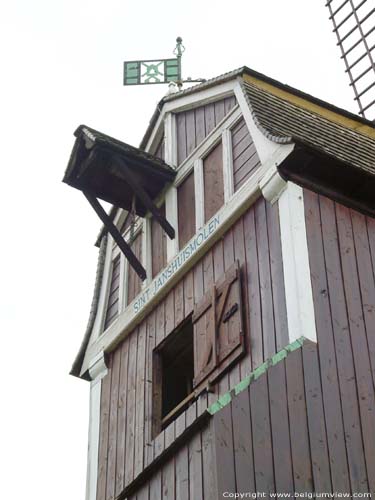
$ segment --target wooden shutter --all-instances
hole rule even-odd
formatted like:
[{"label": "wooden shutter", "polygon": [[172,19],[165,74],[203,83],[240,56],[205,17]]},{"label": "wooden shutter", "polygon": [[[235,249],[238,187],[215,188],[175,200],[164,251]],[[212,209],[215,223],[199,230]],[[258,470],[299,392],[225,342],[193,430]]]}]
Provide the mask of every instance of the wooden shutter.
[{"label": "wooden shutter", "polygon": [[245,352],[242,312],[240,268],[237,261],[198,303],[194,311],[192,320],[194,329],[194,385],[195,389],[204,381],[213,382],[236,360]]}]

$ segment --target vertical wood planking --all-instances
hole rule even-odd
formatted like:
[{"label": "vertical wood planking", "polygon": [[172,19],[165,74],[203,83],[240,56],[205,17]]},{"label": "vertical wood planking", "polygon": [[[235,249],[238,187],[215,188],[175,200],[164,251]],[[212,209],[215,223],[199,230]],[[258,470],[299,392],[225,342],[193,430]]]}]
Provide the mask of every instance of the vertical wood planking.
[{"label": "vertical wood planking", "polygon": [[[137,296],[141,289],[141,281],[139,277],[131,266],[129,266],[128,281],[128,296],[127,303],[130,304],[133,299]],[[140,231],[135,238],[131,246],[134,253],[137,258],[141,261],[142,259],[142,231]]]},{"label": "vertical wood planking", "polygon": [[183,280],[183,285],[184,301],[185,317],[186,317],[193,311],[194,305],[194,277],[193,272],[191,269],[185,276]]},{"label": "vertical wood planking", "polygon": [[223,166],[222,144],[220,141],[203,160],[204,193],[204,203],[205,223],[224,205],[224,189]]},{"label": "vertical wood planking", "polygon": [[236,104],[236,100],[235,96],[231,96],[224,99],[225,114],[227,114]]},{"label": "vertical wood planking", "polygon": [[111,391],[110,402],[109,425],[107,460],[107,467],[106,496],[107,500],[113,500],[115,497],[116,471],[117,432],[118,416],[119,381],[121,361],[121,349],[119,349],[113,353],[113,359],[111,373]]},{"label": "vertical wood planking", "polygon": [[[233,229],[230,229],[225,235],[223,240],[224,260],[224,269],[226,272],[233,263],[234,263],[235,259],[235,245]],[[240,380],[240,367],[238,363],[235,363],[229,373],[229,388],[233,388]],[[230,342],[233,340],[232,335],[234,332],[239,331],[239,328],[231,328],[232,324],[232,318],[227,322],[228,328],[228,339]]]},{"label": "vertical wood planking", "polygon": [[221,100],[214,103],[215,115],[215,125],[216,125],[224,118],[225,114],[225,105],[224,100]]},{"label": "vertical wood planking", "polygon": [[189,446],[185,445],[177,451],[175,458],[175,473],[176,489],[176,493],[175,500],[189,500],[189,468],[188,451],[188,447]]},{"label": "vertical wood planking", "polygon": [[366,436],[375,436],[375,415],[374,386],[372,380],[367,341],[364,323],[358,279],[358,275],[349,209],[336,203],[336,217],[339,239],[344,285],[347,305],[350,322],[350,329],[359,398],[360,415],[364,438],[364,449],[370,490],[375,492],[375,477],[372,472],[375,468],[375,440],[368,440]]},{"label": "vertical wood planking", "polygon": [[[152,277],[154,277],[166,266],[167,262],[167,243],[166,239],[167,237],[165,232],[162,228],[157,220],[152,216],[151,223],[151,235],[152,257]],[[160,213],[165,217],[165,203],[159,209]]]},{"label": "vertical wood planking", "polygon": [[289,354],[285,361],[288,410],[290,431],[292,460],[295,492],[300,493],[313,491],[312,472],[312,468],[310,454],[310,446],[308,436],[308,427],[305,396],[302,351],[300,349]]},{"label": "vertical wood planking", "polygon": [[[190,441],[188,445],[189,475],[190,500],[203,500],[203,489],[202,466],[202,452],[201,433],[197,432]],[[194,421],[197,415],[197,403],[195,402],[187,409],[186,420],[187,427]]]},{"label": "vertical wood planking", "polygon": [[207,136],[215,127],[229,112],[236,104],[236,98],[232,96],[209,104],[185,111],[176,114],[178,163],[183,162],[186,158]]},{"label": "vertical wood planking", "polygon": [[372,271],[372,265],[369,240],[368,236],[366,220],[365,216],[353,210],[350,211],[352,221],[354,241],[360,288],[363,313],[367,337],[369,356],[372,371],[373,381],[375,382],[375,293],[375,279]]},{"label": "vertical wood planking", "polygon": [[197,146],[203,141],[206,136],[205,117],[204,107],[200,107],[195,110],[195,131],[196,137],[195,135],[196,146]]},{"label": "vertical wood planking", "polygon": [[270,415],[272,431],[272,440],[273,456],[275,476],[275,486],[277,492],[282,492],[289,493],[293,496],[294,491],[293,471],[291,455],[291,438],[289,432],[289,420],[286,390],[286,385],[285,362],[283,361],[268,369],[268,380],[270,407]]},{"label": "vertical wood planking", "polygon": [[216,474],[214,458],[213,451],[213,424],[211,419],[209,426],[202,430],[201,437],[202,435],[202,467],[203,489],[203,494],[204,500],[218,500],[217,489]]},{"label": "vertical wood planking", "polygon": [[272,288],[273,304],[275,320],[276,351],[281,350],[289,341],[286,305],[284,286],[284,278],[282,256],[278,204],[272,205],[266,201],[266,209],[270,259],[270,265]]},{"label": "vertical wood planking", "polygon": [[214,415],[213,422],[213,438],[214,444],[217,487],[218,498],[222,498],[225,492],[233,492],[237,491],[235,473],[234,455],[233,432],[232,425],[231,404],[229,404]]},{"label": "vertical wood planking", "polygon": [[128,367],[128,357],[129,343],[127,338],[119,349],[121,352],[121,362],[119,382],[118,409],[117,426],[116,475],[116,481],[115,494],[116,498],[120,494],[124,487],[125,459],[126,429],[127,403],[127,389]]},{"label": "vertical wood planking", "polygon": [[125,463],[125,485],[129,484],[134,479],[134,460],[135,438],[136,393],[137,347],[137,342],[138,330],[135,330],[131,335],[130,340],[129,352],[128,375],[127,400],[127,411],[126,434]]},{"label": "vertical wood planking", "polygon": [[186,115],[186,153],[187,157],[195,148],[196,146],[195,137],[196,139],[195,120],[195,112],[194,110],[190,110],[185,113]]},{"label": "vertical wood planking", "polygon": [[156,472],[154,476],[150,479],[149,500],[159,500],[164,497],[162,497],[162,486],[161,475],[161,471],[159,470],[160,471]]},{"label": "vertical wood planking", "polygon": [[249,391],[245,390],[232,400],[233,436],[234,457],[237,492],[256,492],[254,470],[253,447],[253,440],[251,426],[251,417]]},{"label": "vertical wood planking", "polygon": [[184,282],[182,279],[176,286],[174,290],[174,303],[175,321],[175,325],[176,327],[183,321],[185,317],[184,302]]},{"label": "vertical wood planking", "polygon": [[[256,335],[262,344],[262,332],[258,261],[258,254],[263,247],[257,241],[253,206],[183,278],[156,308],[123,343],[118,349],[120,362],[118,375],[111,371],[113,381],[117,377],[120,382],[112,384],[112,408],[117,408],[116,416],[107,419],[106,425],[111,429],[107,434],[107,452],[113,455],[113,449],[108,442],[115,434],[117,441],[114,463],[108,462],[108,477],[112,478],[115,470],[115,481],[110,484],[104,479],[109,499],[116,496],[156,457],[185,429],[186,419],[199,414],[222,393],[234,386],[240,379],[240,368],[238,364],[233,366],[218,383],[216,394],[203,393],[195,404],[193,409],[184,413],[153,440],[151,438],[152,406],[152,353],[154,348],[190,313],[197,302],[238,258],[244,279],[243,292],[247,321],[260,324],[258,330],[253,326],[245,330],[251,342],[246,358],[246,365],[250,370],[252,353],[257,350]],[[211,442],[209,441],[212,430],[208,428],[194,438],[179,456],[179,462],[174,461],[161,475],[150,482],[150,499],[159,490],[159,497],[166,490],[182,497],[203,497],[202,487],[205,492],[205,498],[213,498],[214,481]],[[197,479],[181,482],[175,478],[176,469],[187,470],[191,468],[198,474]],[[258,352],[259,365],[264,359],[261,348]],[[268,265],[268,281],[271,281],[272,265]],[[263,229],[267,235],[267,219],[265,215]],[[259,203],[265,212],[264,203],[261,199]],[[269,242],[278,234],[269,236]],[[262,225],[259,219],[256,224]],[[118,396],[118,404],[114,402]],[[274,231],[270,225],[269,231]],[[235,466],[233,457],[233,472]]]},{"label": "vertical wood planking", "polygon": [[270,272],[269,249],[265,200],[261,199],[255,203],[256,232],[258,249],[259,275],[262,317],[262,326],[264,334],[263,342],[264,350],[264,359],[271,357],[276,351],[274,314],[274,310],[272,292],[272,286]]},{"label": "vertical wood planking", "polygon": [[177,137],[177,153],[178,165],[187,157],[186,134],[186,117],[185,113],[178,113],[176,117]]},{"label": "vertical wood planking", "polygon": [[138,332],[137,360],[136,383],[136,401],[135,438],[134,467],[134,478],[143,470],[144,460],[144,448],[145,426],[145,371],[146,343],[147,323],[143,322],[140,326]]},{"label": "vertical wood planking", "polygon": [[109,426],[110,401],[111,393],[111,362],[109,362],[109,370],[106,376],[102,379],[101,398],[100,421],[99,451],[98,462],[98,473],[97,496],[97,500],[105,500],[106,498],[107,461]]},{"label": "vertical wood planking", "polygon": [[175,457],[173,457],[164,465],[161,472],[162,480],[162,499],[169,500],[175,500],[176,496],[175,485]]},{"label": "vertical wood planking", "polygon": [[155,310],[147,317],[147,341],[146,346],[147,350],[146,357],[146,379],[145,388],[146,392],[145,397],[145,466],[149,465],[152,461],[154,456],[154,452],[152,434],[152,395],[153,397],[152,388],[152,376],[153,368],[152,364],[153,358],[153,350],[155,346]]},{"label": "vertical wood planking", "polygon": [[188,241],[192,238],[195,233],[196,229],[195,195],[194,174],[193,170],[188,177],[179,185],[177,194],[178,200],[178,214],[179,236],[179,248],[182,249]]},{"label": "vertical wood planking", "polygon": [[215,114],[214,103],[209,104],[204,106],[205,120],[206,132],[206,136],[213,130],[216,124],[215,119]]},{"label": "vertical wood planking", "polygon": [[243,118],[232,128],[232,147],[234,186],[234,191],[237,191],[246,181],[254,171],[256,168],[260,167],[261,163],[249,131]]},{"label": "vertical wood planking", "polygon": [[341,404],[337,370],[335,349],[331,319],[328,286],[325,270],[326,269],[321,229],[320,209],[318,199],[313,193],[306,192],[305,201],[305,213],[306,223],[309,228],[308,235],[308,244],[310,259],[314,259],[313,268],[317,267],[322,272],[311,275],[315,308],[318,312],[315,316],[319,345],[319,359],[323,369],[321,375],[323,399],[332,476],[332,486],[334,491],[349,491],[350,487]]},{"label": "vertical wood planking", "polygon": [[245,280],[247,284],[248,292],[248,306],[249,316],[248,322],[249,326],[248,333],[248,340],[251,353],[252,369],[254,369],[263,362],[263,346],[262,323],[262,315],[260,289],[258,261],[258,254],[256,233],[255,210],[249,210],[244,217],[245,254],[246,256],[246,273]]},{"label": "vertical wood planking", "polygon": [[[164,339],[165,335],[165,300],[157,306],[156,313],[156,345],[159,345],[162,340]],[[164,449],[165,445],[164,432],[162,432],[155,438],[154,447],[154,457],[157,457]]]},{"label": "vertical wood planking", "polygon": [[312,465],[314,490],[321,493],[332,492],[331,476],[324,414],[321,387],[317,349],[316,345],[309,341],[303,345],[302,350],[304,369],[304,374],[306,401]]},{"label": "vertical wood planking", "polygon": [[[325,264],[327,271],[327,279],[330,302],[330,313],[321,307],[316,317],[319,322],[319,316],[331,314],[337,364],[345,433],[350,479],[352,491],[364,492],[367,487],[366,470],[361,429],[359,416],[358,399],[353,358],[342,273],[334,204],[329,198],[320,197],[320,207]],[[321,271],[319,264],[313,259],[314,254],[310,253],[311,271],[313,275],[318,275]],[[321,299],[314,296],[314,301],[317,305]],[[313,227],[307,224],[308,233],[312,231]],[[321,332],[318,325],[318,340],[320,341]],[[306,200],[310,200],[308,194]]]},{"label": "vertical wood planking", "polygon": [[268,386],[267,377],[263,376],[256,380],[250,387],[250,402],[252,422],[254,462],[256,490],[268,494],[275,491],[275,486],[273,469],[272,442],[269,414]]}]

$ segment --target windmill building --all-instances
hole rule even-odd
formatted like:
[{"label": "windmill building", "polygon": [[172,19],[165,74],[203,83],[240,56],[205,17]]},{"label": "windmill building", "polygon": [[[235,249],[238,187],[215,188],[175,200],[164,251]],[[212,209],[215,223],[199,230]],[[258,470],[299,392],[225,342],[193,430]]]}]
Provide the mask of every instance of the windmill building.
[{"label": "windmill building", "polygon": [[[87,485],[87,500],[157,500],[161,499],[214,500],[248,494],[242,498],[270,498],[271,493],[289,493],[291,498],[316,493],[375,493],[375,124],[329,104],[245,67],[162,98],[138,149],[88,127],[79,126],[64,181],[82,191],[104,223],[98,239],[99,255],[95,289],[89,323],[71,373],[89,381],[91,393]],[[98,198],[114,205],[108,216],[101,207]]]}]

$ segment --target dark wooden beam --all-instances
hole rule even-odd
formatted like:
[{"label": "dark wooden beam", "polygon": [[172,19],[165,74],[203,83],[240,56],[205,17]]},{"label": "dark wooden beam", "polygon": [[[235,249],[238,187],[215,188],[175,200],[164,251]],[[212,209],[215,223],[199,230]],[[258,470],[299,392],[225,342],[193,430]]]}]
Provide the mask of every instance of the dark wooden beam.
[{"label": "dark wooden beam", "polygon": [[116,500],[124,500],[131,497],[140,487],[148,481],[151,476],[168,460],[185,444],[189,441],[194,434],[207,425],[211,416],[206,409],[202,414],[195,419],[192,424],[185,429],[164,451],[147,466],[143,470],[134,480],[127,485],[124,489],[116,498]]},{"label": "dark wooden beam", "polygon": [[116,174],[120,176],[131,188],[137,196],[145,206],[152,214],[169,237],[171,239],[175,239],[175,230],[167,220],[166,218],[162,216],[158,209],[142,186],[139,184],[132,171],[124,160],[116,157],[116,161],[121,167],[120,169],[116,170]]},{"label": "dark wooden beam", "polygon": [[142,265],[137,258],[131,249],[132,248],[128,245],[119,231],[98,201],[94,196],[84,190],[83,193],[109,232],[135,271],[143,282],[146,278],[146,272]]}]

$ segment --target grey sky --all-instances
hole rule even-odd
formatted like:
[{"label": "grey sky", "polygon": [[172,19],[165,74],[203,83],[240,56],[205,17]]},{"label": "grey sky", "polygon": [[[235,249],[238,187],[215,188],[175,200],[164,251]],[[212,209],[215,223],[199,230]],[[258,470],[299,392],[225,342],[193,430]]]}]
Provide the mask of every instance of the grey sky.
[{"label": "grey sky", "polygon": [[323,1],[302,0],[173,1],[67,0],[14,0],[1,8],[0,44],[1,48],[1,117],[0,121],[2,188],[0,200],[2,221],[0,316],[2,337],[1,389],[2,407],[0,419],[2,498],[77,500],[84,498],[88,420],[89,384],[67,375],[81,341],[88,316],[95,273],[97,251],[93,245],[101,225],[81,193],[60,183],[73,143],[73,131],[81,122],[131,144],[138,145],[157,102],[168,89],[164,86],[126,88],[122,87],[122,64],[124,60],[171,57],[177,35],[182,36],[186,51],[183,57],[183,76],[208,78],[245,65],[343,107],[356,111]]}]

